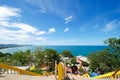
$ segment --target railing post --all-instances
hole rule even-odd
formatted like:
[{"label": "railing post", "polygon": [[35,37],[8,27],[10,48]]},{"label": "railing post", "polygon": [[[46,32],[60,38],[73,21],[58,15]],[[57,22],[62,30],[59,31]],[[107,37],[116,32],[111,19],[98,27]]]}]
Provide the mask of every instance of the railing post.
[{"label": "railing post", "polygon": [[20,76],[22,74],[20,70],[18,73]]},{"label": "railing post", "polygon": [[113,76],[112,75],[111,80],[114,80],[116,78]]}]

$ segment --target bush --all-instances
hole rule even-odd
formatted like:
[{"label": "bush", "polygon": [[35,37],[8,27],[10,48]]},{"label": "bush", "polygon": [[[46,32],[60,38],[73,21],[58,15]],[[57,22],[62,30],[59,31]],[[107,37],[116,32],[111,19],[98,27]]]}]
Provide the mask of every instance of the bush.
[{"label": "bush", "polygon": [[35,70],[31,71],[39,74],[42,74],[41,70],[39,68],[35,68]]},{"label": "bush", "polygon": [[86,73],[83,68],[80,68],[79,71],[81,75]]}]

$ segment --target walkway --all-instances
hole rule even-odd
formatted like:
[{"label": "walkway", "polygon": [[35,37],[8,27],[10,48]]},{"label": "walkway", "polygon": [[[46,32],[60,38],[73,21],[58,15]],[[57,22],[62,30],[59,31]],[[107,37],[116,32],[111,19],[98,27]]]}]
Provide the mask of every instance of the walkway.
[{"label": "walkway", "polygon": [[0,75],[0,80],[55,80],[55,77],[53,75],[49,76],[36,76],[24,75],[10,74],[4,74]]},{"label": "walkway", "polygon": [[[0,75],[0,80],[55,80],[55,76],[54,75],[48,76],[36,76],[24,75],[10,74],[4,74]],[[73,75],[69,75],[70,79],[73,80],[108,80],[106,79],[92,79],[79,76]],[[116,79],[114,80],[118,80],[120,79]]]}]

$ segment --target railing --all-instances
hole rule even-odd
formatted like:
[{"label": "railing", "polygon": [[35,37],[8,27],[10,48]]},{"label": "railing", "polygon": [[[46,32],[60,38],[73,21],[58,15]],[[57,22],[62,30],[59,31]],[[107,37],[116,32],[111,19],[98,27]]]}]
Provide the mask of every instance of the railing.
[{"label": "railing", "polygon": [[[93,77],[92,78],[92,79],[96,79],[107,80],[120,80],[120,67],[118,70],[111,72],[101,75]],[[81,76],[83,76],[89,78],[91,78],[88,73],[85,74]]]},{"label": "railing", "polygon": [[92,78],[97,79],[99,78],[100,79],[114,79],[114,77],[112,76],[114,73],[115,72],[111,72],[109,73],[108,73],[94,77]]},{"label": "railing", "polygon": [[90,78],[90,76],[87,72],[86,74],[81,75],[88,78]]},{"label": "railing", "polygon": [[98,76],[92,78],[97,79],[99,78],[102,79],[109,79],[107,80],[111,79],[115,80],[113,79],[120,79],[120,67],[119,69],[113,72],[111,72]]},{"label": "railing", "polygon": [[36,76],[42,76],[39,74],[35,73],[24,70],[14,67],[1,63],[0,64],[0,68],[3,68],[9,70],[17,71],[18,74],[24,74]]}]

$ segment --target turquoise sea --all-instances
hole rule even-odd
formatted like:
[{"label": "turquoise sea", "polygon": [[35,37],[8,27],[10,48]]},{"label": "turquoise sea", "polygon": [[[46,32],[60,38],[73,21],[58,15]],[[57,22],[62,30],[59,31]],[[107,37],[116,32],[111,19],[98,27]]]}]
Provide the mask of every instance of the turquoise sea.
[{"label": "turquoise sea", "polygon": [[[83,56],[88,56],[88,54],[94,52],[105,49],[106,48],[108,47],[106,46],[41,46],[42,49],[50,48],[56,50],[60,53],[64,50],[70,50],[74,56],[82,55]],[[15,52],[20,50],[24,51],[27,50],[31,50],[32,52],[36,50],[35,49],[38,47],[36,46],[26,46],[22,47],[17,47],[11,48],[1,49],[0,51],[6,53],[11,53],[11,54]]]}]

